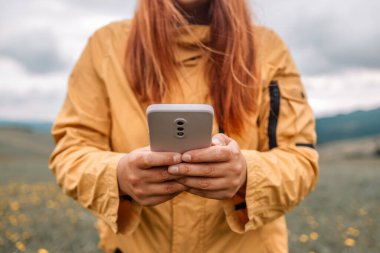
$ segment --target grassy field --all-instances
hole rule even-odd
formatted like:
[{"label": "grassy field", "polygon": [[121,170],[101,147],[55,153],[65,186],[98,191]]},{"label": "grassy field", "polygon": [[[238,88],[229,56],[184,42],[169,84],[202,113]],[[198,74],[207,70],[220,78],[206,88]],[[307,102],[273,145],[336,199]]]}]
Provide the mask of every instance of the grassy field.
[{"label": "grassy field", "polygon": [[[94,226],[95,218],[88,212],[78,206],[75,202],[64,195],[56,185],[53,175],[47,168],[47,158],[53,147],[49,134],[20,130],[1,128],[0,133],[0,211],[1,215],[0,224],[0,252],[37,252],[41,253],[52,252],[98,252],[97,247],[98,236]],[[292,212],[288,216],[290,252],[311,253],[363,252],[374,253],[380,252],[380,197],[380,158],[376,158],[373,154],[377,145],[371,138],[357,141],[352,141],[329,144],[320,147],[321,159],[321,168],[319,182],[314,193]]]}]

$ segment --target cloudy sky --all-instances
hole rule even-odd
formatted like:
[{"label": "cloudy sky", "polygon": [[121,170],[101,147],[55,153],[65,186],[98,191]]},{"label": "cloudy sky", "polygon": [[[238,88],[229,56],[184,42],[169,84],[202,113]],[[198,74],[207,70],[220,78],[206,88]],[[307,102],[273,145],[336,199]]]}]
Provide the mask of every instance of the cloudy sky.
[{"label": "cloudy sky", "polygon": [[[304,83],[308,91],[311,105],[318,116],[322,116],[348,112],[359,109],[370,109],[380,106],[380,30],[376,27],[380,22],[380,0],[321,0],[312,2],[300,0],[255,0],[250,2],[256,22],[270,27],[280,34],[289,46],[296,62],[303,75]],[[110,0],[106,1],[94,0],[58,0],[52,1],[46,0],[10,1],[0,0],[1,11],[0,20],[0,119],[21,119],[50,120],[54,119],[64,99],[67,79],[74,64],[90,35],[98,28],[110,22],[132,17],[136,3],[136,0]]]}]

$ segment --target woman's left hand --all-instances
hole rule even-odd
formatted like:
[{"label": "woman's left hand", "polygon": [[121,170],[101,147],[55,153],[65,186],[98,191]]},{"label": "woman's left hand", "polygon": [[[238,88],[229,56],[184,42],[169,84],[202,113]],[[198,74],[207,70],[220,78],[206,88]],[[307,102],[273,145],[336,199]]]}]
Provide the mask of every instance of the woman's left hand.
[{"label": "woman's left hand", "polygon": [[223,200],[230,199],[238,193],[238,194],[244,198],[247,173],[246,162],[241,152],[237,142],[223,134],[218,134],[213,137],[213,145],[207,148],[189,151],[182,155],[182,163],[176,165],[170,166],[168,170],[170,174],[182,177],[176,180],[180,183],[190,188],[188,192],[207,198]]}]

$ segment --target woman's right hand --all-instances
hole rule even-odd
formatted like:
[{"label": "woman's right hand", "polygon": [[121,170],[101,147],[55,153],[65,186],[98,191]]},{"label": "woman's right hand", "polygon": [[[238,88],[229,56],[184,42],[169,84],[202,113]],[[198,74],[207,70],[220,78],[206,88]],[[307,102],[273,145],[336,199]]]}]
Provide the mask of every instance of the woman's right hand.
[{"label": "woman's right hand", "polygon": [[177,179],[181,177],[168,174],[168,166],[181,163],[181,154],[170,152],[151,152],[148,147],[137,149],[121,158],[117,167],[117,177],[119,189],[121,195],[128,195],[143,206],[150,206],[160,204],[173,198],[181,192],[188,190],[189,188],[175,181]]}]

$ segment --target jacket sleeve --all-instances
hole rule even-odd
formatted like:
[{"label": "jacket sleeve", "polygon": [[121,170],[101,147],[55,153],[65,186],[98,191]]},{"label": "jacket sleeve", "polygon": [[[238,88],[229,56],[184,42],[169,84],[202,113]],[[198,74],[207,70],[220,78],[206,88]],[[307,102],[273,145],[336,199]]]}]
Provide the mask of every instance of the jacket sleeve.
[{"label": "jacket sleeve", "polygon": [[126,231],[133,230],[138,221],[140,208],[136,203],[120,204],[119,191],[118,187],[116,169],[119,161],[125,154],[112,151],[110,139],[111,121],[111,115],[109,105],[109,100],[101,72],[103,62],[102,47],[99,36],[96,32],[90,39],[75,67],[69,79],[67,95],[63,106],[53,125],[51,132],[56,145],[49,159],[49,167],[54,173],[59,184],[67,195],[71,196],[84,207],[90,210],[107,224],[115,233],[121,230],[118,218],[118,213],[121,209],[128,218],[123,220],[123,226],[127,223]]},{"label": "jacket sleeve", "polygon": [[302,85],[299,73],[295,66],[286,46],[277,35],[271,32],[270,45],[270,54],[265,60],[268,66],[265,72],[269,73],[267,83],[263,88],[263,92],[261,98],[259,118],[258,123],[260,144],[259,150],[241,150],[247,162],[247,182],[245,199],[237,196],[223,204],[229,226],[234,232],[241,233],[256,229],[282,216],[302,201],[315,187],[318,175],[318,154],[315,148],[316,143],[315,120],[311,109],[307,101],[306,94]]}]

